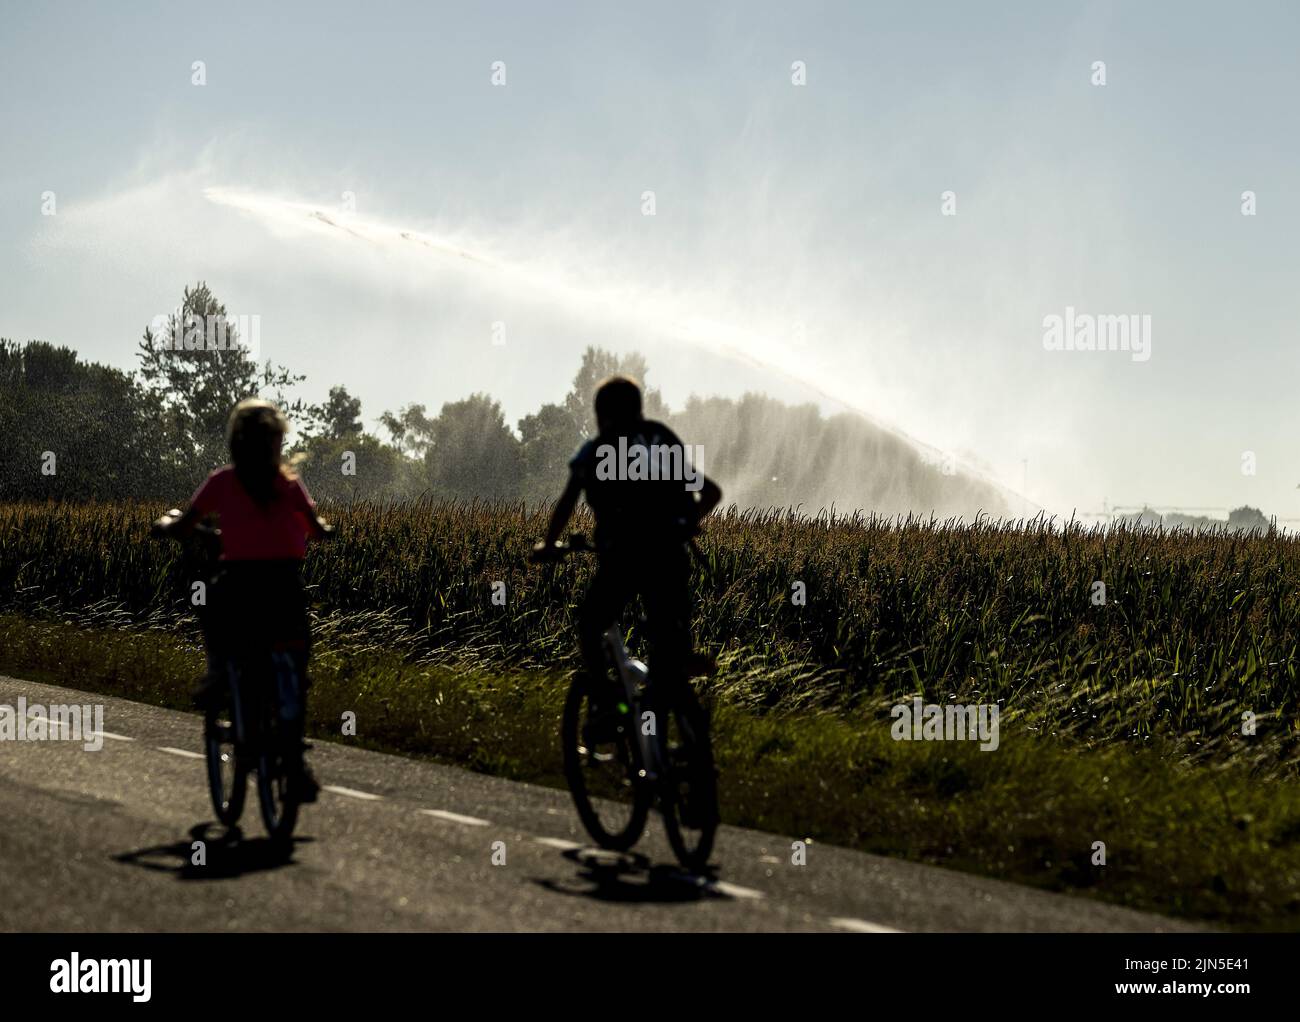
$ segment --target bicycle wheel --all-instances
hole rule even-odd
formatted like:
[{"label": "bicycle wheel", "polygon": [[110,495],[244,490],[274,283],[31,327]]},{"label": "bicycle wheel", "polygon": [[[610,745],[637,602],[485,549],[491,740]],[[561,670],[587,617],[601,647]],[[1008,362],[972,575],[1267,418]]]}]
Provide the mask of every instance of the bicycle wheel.
[{"label": "bicycle wheel", "polygon": [[589,684],[580,676],[574,679],[567,696],[562,721],[562,735],[565,775],[580,819],[593,840],[602,848],[623,851],[635,844],[644,830],[653,794],[643,775],[640,753],[630,712],[620,712],[617,725],[608,736],[592,734]]},{"label": "bicycle wheel", "polygon": [[214,704],[205,712],[204,739],[210,795],[213,807],[219,821],[228,828],[237,824],[244,808],[247,786],[248,764],[236,743],[236,716],[234,696],[229,686],[222,686],[220,694],[213,696]]},{"label": "bicycle wheel", "polygon": [[261,732],[259,736],[258,773],[257,784],[262,817],[269,836],[275,841],[286,842],[291,839],[298,815],[299,805],[293,789],[293,772],[296,766],[290,747],[299,743],[298,735],[290,733],[281,719],[273,699],[263,698],[261,702]]},{"label": "bicycle wheel", "polygon": [[700,705],[694,691],[687,686],[660,737],[667,767],[661,788],[661,807],[669,843],[680,862],[688,869],[701,870],[707,867],[719,822],[717,775],[712,753],[707,714]]}]

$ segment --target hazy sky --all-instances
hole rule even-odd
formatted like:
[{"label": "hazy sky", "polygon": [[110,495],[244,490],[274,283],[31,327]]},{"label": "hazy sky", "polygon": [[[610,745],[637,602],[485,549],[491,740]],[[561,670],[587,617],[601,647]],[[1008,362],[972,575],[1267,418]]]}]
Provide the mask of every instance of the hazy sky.
[{"label": "hazy sky", "polygon": [[[510,421],[563,394],[586,344],[643,351],[669,402],[759,388],[787,400],[845,401],[1018,489],[1055,511],[1134,503],[1228,508],[1247,501],[1283,518],[1300,516],[1296,402],[1300,147],[1296,130],[1300,7],[1293,3],[705,3],[17,4],[0,4],[0,336],[65,343],[92,359],[130,368],[143,326],[178,302],[183,285],[204,278],[233,314],[260,315],[262,354],[308,374],[307,397],[341,381],[363,400],[366,419],[411,401],[437,406],[476,390],[500,397]],[[1151,316],[1151,354],[1044,350],[1044,316],[1084,313]],[[345,192],[354,194],[357,234],[319,229],[275,199],[338,212]],[[399,240],[409,228],[477,259]],[[1241,215],[1244,191],[1257,194],[1257,215]],[[956,193],[956,216],[941,215],[943,192]],[[806,63],[806,86],[792,85],[792,62]],[[42,193],[55,192],[56,215],[42,215]],[[1093,85],[1093,62],[1105,61],[1106,85]],[[206,85],[192,84],[194,61],[205,62]],[[655,216],[643,215],[643,192],[655,192]],[[492,84],[493,62],[505,62],[505,85]],[[1255,452],[1256,475],[1242,474],[1245,451]]]}]

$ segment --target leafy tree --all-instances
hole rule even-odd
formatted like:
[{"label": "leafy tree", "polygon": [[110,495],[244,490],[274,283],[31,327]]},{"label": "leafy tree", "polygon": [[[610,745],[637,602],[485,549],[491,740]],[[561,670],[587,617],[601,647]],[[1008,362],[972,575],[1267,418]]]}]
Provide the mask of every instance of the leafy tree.
[{"label": "leafy tree", "polygon": [[351,396],[343,385],[331,388],[327,403],[312,409],[312,428],[302,442],[300,471],[315,499],[347,501],[358,500],[381,500],[401,497],[411,488],[412,464],[398,449],[364,433],[361,418],[361,400]]},{"label": "leafy tree", "polygon": [[372,436],[360,433],[348,436],[312,438],[303,449],[304,458],[298,469],[314,499],[343,501],[396,499],[402,497],[409,485],[408,462],[397,449]]},{"label": "leafy tree", "polygon": [[352,397],[344,386],[330,386],[329,399],[323,404],[314,404],[308,409],[305,423],[302,430],[303,436],[308,438],[317,437],[336,439],[359,436],[366,430],[361,421],[361,399]]},{"label": "leafy tree", "polygon": [[506,423],[500,404],[484,394],[474,394],[463,400],[444,404],[438,418],[432,422],[431,439],[424,456],[427,477],[432,493],[436,496],[456,499],[487,498],[517,498],[520,494],[520,443]]},{"label": "leafy tree", "polygon": [[381,423],[391,436],[394,444],[403,454],[422,460],[433,440],[434,420],[428,418],[425,404],[410,404],[402,408],[398,413],[384,412],[381,416]]},{"label": "leafy tree", "polygon": [[1268,532],[1270,528],[1270,522],[1267,516],[1260,510],[1247,505],[1230,511],[1228,519],[1228,527],[1233,530],[1248,531]]},{"label": "leafy tree", "polygon": [[580,426],[565,407],[551,403],[542,406],[537,412],[523,417],[518,423],[518,430],[521,440],[522,496],[530,502],[541,502],[554,499],[563,487],[568,473],[568,461],[585,438]]},{"label": "leafy tree", "polygon": [[647,386],[648,365],[644,356],[635,352],[620,355],[605,349],[590,346],[584,351],[582,362],[563,405],[584,435],[594,435],[596,431],[593,403],[596,388],[606,378],[617,373],[629,375],[642,386],[644,414],[650,418],[664,418],[667,414],[667,409],[658,390]]},{"label": "leafy tree", "polygon": [[178,470],[171,455],[171,438],[165,433],[162,404],[127,374],[100,364],[81,362],[73,350],[38,341],[22,345],[0,339],[0,436],[0,498],[93,500],[136,496],[172,499],[187,491],[194,481]]},{"label": "leafy tree", "polygon": [[300,400],[288,402],[283,391],[306,379],[268,361],[260,368],[245,345],[240,344],[237,324],[228,317],[225,305],[219,302],[205,283],[185,288],[181,305],[155,331],[153,323],[147,327],[139,347],[140,375],[149,390],[162,400],[164,428],[173,441],[179,462],[198,474],[226,461],[225,430],[230,410],[240,399],[262,395],[276,402],[291,419],[308,411]]},{"label": "leafy tree", "polygon": [[344,386],[331,387],[326,405],[315,410],[321,425],[321,435],[331,438],[344,438],[361,434],[364,428],[361,419],[361,400],[350,395]]}]

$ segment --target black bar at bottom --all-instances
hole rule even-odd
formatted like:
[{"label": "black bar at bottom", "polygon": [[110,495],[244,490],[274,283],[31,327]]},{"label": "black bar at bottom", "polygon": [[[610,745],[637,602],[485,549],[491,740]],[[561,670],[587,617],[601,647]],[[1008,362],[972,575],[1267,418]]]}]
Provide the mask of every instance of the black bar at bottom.
[{"label": "black bar at bottom", "polygon": [[1294,934],[810,934],[804,935],[610,934],[287,934],[0,934],[0,985],[7,1006],[93,1010],[109,1006],[136,1011],[207,1010],[223,1001],[297,1008],[399,1010],[404,1002],[498,1008],[514,1003],[535,1010],[554,1005],[614,1006],[670,994],[681,1006],[722,1005],[772,1012],[777,997],[805,1003],[811,1014],[820,1014],[842,996],[868,1010],[871,1004],[965,1011],[984,1005],[1066,1008],[1169,1005],[1179,1012],[1294,1004],[1300,939]]}]

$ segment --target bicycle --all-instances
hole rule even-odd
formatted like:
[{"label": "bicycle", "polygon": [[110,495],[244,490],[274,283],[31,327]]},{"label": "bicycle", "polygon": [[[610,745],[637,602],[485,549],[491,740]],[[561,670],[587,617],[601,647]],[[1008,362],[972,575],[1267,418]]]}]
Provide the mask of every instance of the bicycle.
[{"label": "bicycle", "polygon": [[227,666],[226,683],[220,686],[204,716],[204,740],[211,800],[219,821],[230,828],[238,824],[245,803],[249,773],[255,773],[262,820],[270,838],[277,842],[289,842],[296,824],[300,804],[294,790],[291,746],[300,740],[294,730],[286,729],[278,711],[278,699],[270,697],[273,684],[277,691],[282,684],[301,684],[291,655],[270,650],[269,663],[257,664],[251,659],[242,664],[232,660]]},{"label": "bicycle", "polygon": [[[209,679],[204,717],[204,745],[210,798],[219,822],[228,827],[236,827],[245,807],[248,776],[255,773],[262,820],[271,839],[277,843],[291,841],[300,805],[294,789],[292,750],[300,738],[293,730],[287,730],[279,712],[280,702],[290,690],[301,694],[303,681],[292,654],[272,647],[222,658],[225,677],[218,684]],[[220,530],[200,523],[193,528],[201,551],[200,561],[207,576],[220,548]],[[174,508],[167,516],[179,517],[180,512]]]},{"label": "bicycle", "polygon": [[[681,865],[696,871],[707,867],[719,822],[717,783],[707,716],[689,683],[684,683],[675,705],[664,708],[645,663],[629,655],[619,626],[611,626],[602,636],[608,661],[619,682],[603,681],[622,696],[612,710],[604,709],[593,727],[591,680],[583,672],[574,677],[565,701],[561,731],[566,779],[582,824],[601,848],[628,851],[640,838],[657,799],[669,842]],[[575,533],[546,553],[533,553],[534,561],[557,560],[570,554],[595,552],[584,534]]]}]

